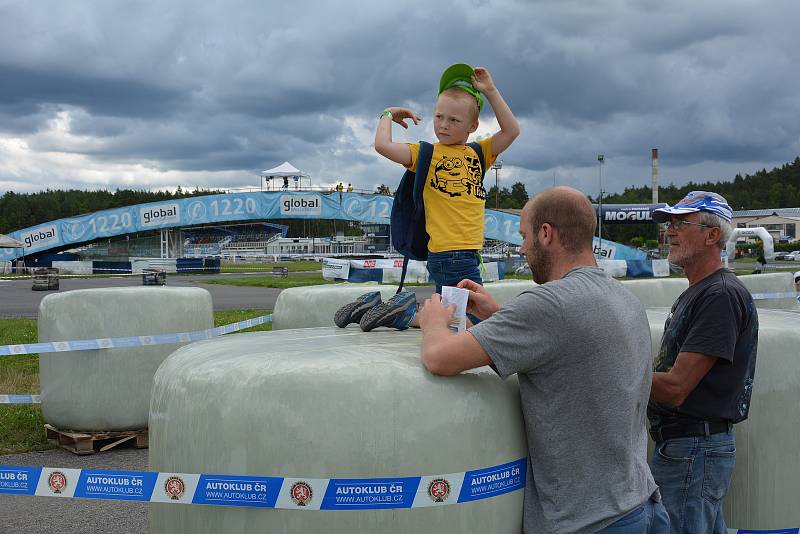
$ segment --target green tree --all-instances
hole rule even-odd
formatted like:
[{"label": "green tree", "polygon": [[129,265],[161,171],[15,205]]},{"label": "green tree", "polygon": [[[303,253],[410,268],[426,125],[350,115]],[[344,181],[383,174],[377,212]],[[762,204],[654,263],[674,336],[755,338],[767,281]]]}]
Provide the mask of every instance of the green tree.
[{"label": "green tree", "polygon": [[509,206],[507,207],[520,209],[523,208],[529,199],[529,196],[527,192],[524,184],[520,182],[517,182],[512,185],[509,201]]},{"label": "green tree", "polygon": [[630,245],[634,247],[643,247],[645,243],[645,239],[641,236],[637,236],[630,239]]}]

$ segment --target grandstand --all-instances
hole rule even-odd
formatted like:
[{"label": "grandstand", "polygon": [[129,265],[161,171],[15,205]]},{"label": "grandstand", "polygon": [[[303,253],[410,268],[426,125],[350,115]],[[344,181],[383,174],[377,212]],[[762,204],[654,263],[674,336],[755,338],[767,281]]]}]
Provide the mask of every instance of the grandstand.
[{"label": "grandstand", "polygon": [[182,230],[185,237],[183,251],[185,257],[227,256],[263,254],[268,244],[278,238],[285,237],[288,230],[287,226],[270,223],[256,223],[254,224],[244,224],[200,227]]}]

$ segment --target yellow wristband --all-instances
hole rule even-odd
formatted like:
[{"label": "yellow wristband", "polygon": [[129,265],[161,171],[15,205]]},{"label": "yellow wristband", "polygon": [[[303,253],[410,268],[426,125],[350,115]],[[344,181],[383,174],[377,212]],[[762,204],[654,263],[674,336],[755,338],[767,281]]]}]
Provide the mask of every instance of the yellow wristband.
[{"label": "yellow wristband", "polygon": [[393,116],[391,112],[387,109],[388,110],[384,110],[382,114],[381,114],[379,118],[383,118],[383,117],[387,116],[391,119],[389,120],[393,120]]}]

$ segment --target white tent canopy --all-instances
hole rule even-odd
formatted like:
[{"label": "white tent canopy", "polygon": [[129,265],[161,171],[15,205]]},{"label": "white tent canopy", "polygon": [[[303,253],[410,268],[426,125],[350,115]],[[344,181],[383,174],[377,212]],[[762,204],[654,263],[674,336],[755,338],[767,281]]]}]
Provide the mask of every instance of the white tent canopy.
[{"label": "white tent canopy", "polygon": [[294,167],[290,162],[285,162],[280,165],[271,169],[262,171],[260,175],[270,177],[291,177],[300,176],[304,177],[309,175]]},{"label": "white tent canopy", "polygon": [[25,244],[17,240],[2,234],[0,234],[0,248],[24,248]]}]

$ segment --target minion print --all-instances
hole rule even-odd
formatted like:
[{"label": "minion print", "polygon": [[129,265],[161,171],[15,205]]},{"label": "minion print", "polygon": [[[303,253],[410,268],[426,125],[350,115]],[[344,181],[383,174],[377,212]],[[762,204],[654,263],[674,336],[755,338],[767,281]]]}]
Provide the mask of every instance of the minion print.
[{"label": "minion print", "polygon": [[436,164],[434,176],[429,184],[435,189],[452,197],[466,195],[475,197],[481,200],[486,199],[486,192],[482,184],[482,176],[480,162],[477,156],[470,154],[466,154],[462,157],[456,157],[452,158],[445,156]]}]

